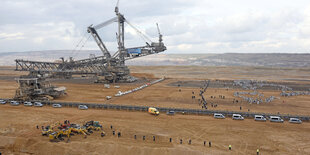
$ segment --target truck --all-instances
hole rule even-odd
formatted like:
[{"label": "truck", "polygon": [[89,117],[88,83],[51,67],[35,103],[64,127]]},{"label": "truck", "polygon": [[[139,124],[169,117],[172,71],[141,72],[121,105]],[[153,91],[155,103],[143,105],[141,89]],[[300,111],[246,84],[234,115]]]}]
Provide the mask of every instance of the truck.
[{"label": "truck", "polygon": [[149,113],[155,115],[159,115],[159,111],[155,108],[153,107],[149,107],[148,110]]}]

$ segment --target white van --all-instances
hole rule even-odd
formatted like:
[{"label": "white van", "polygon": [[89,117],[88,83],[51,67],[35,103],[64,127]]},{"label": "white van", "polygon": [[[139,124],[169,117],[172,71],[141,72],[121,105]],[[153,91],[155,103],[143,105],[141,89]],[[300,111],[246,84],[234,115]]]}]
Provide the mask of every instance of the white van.
[{"label": "white van", "polygon": [[254,120],[257,121],[266,121],[266,118],[264,116],[260,115],[255,115]]},{"label": "white van", "polygon": [[80,105],[79,104],[78,109],[83,110],[87,110],[89,108],[85,105]]},{"label": "white van", "polygon": [[244,117],[242,115],[238,114],[233,114],[232,119],[235,120],[244,120]]},{"label": "white van", "polygon": [[34,105],[30,102],[26,101],[25,103],[24,101],[24,106],[30,106]]},{"label": "white van", "polygon": [[283,123],[284,122],[282,118],[278,116],[270,116],[270,122],[276,122]]},{"label": "white van", "polygon": [[60,104],[53,104],[52,107],[55,108],[61,108],[63,106]]},{"label": "white van", "polygon": [[0,104],[6,104],[6,101],[4,100],[0,100]]},{"label": "white van", "polygon": [[37,107],[42,107],[44,105],[40,102],[34,102],[34,106]]},{"label": "white van", "polygon": [[297,118],[290,118],[289,122],[291,123],[300,124],[303,122],[299,119]]},{"label": "white van", "polygon": [[13,106],[18,106],[19,104],[20,103],[16,101],[12,101],[9,103]]},{"label": "white van", "polygon": [[225,119],[225,116],[222,114],[218,113],[214,113],[214,118],[223,119]]}]

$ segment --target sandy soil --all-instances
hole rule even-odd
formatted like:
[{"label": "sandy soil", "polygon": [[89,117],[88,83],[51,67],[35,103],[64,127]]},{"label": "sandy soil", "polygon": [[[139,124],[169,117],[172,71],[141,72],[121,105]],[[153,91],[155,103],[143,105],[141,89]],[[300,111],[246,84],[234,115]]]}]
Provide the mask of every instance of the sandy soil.
[{"label": "sandy soil", "polygon": [[[49,107],[37,108],[32,107],[0,105],[0,152],[7,154],[255,154],[258,147],[262,154],[310,154],[310,138],[309,134],[310,124],[306,122],[299,125],[286,122],[281,124],[266,122],[256,122],[251,119],[247,119],[243,121],[234,121],[229,118],[222,120],[217,120],[209,116],[181,115],[169,116],[165,114],[155,117],[143,112],[133,112],[106,110],[92,110],[82,111],[72,108],[53,109]],[[309,84],[310,75],[308,69],[255,68],[217,67],[180,67],[170,66],[168,67],[130,67],[135,76],[142,78],[142,82],[127,84],[117,84],[120,88],[114,88],[112,84],[110,89],[104,88],[103,84],[96,84],[84,82],[62,80],[52,81],[54,85],[67,87],[68,96],[56,100],[56,101],[101,103],[185,108],[202,109],[198,101],[191,98],[193,92],[198,99],[199,87],[182,87],[172,86],[171,83],[182,81],[213,79],[255,79],[282,82],[295,82],[301,84]],[[208,109],[240,111],[240,105],[243,111],[275,113],[284,113],[304,115],[310,115],[310,96],[280,97],[278,90],[262,90],[265,96],[273,95],[280,98],[270,103],[257,105],[243,102],[233,103],[233,92],[242,90],[218,88],[208,88],[204,97],[211,103],[218,104],[216,108],[209,107]],[[79,123],[91,120],[100,120],[104,125],[104,129],[108,135],[102,139],[97,132],[85,139],[80,136],[73,136],[70,143],[50,143],[47,137],[42,137],[39,130],[35,129],[36,125],[47,125],[66,119]],[[26,73],[24,72],[13,72],[11,68],[0,67],[0,98],[10,98],[14,96],[18,84],[12,79]],[[120,97],[114,97],[108,101],[104,98],[107,96],[113,96],[119,90],[123,91],[131,89],[141,85],[145,82],[165,76],[169,79],[137,92]],[[117,131],[121,131],[123,136],[119,139],[111,135],[112,131],[108,128],[112,124]],[[213,142],[211,148],[202,146],[204,140]],[[185,143],[191,138],[192,144],[177,144],[181,138]],[[227,150],[230,143],[233,147],[232,151]],[[220,99],[218,95],[224,95],[226,99]],[[156,142],[152,142],[152,136],[156,136]],[[143,135],[147,136],[147,141],[142,140]],[[137,141],[132,136],[136,134],[138,137]],[[169,137],[173,138],[173,142],[169,143]],[[217,96],[212,100],[210,96]],[[255,77],[252,73],[259,75]]]},{"label": "sandy soil", "polygon": [[[171,116],[162,114],[157,117],[143,112],[133,112],[106,110],[91,110],[83,111],[71,108],[53,109],[50,107],[37,108],[33,107],[13,107],[8,105],[0,106],[1,113],[0,114],[1,121],[0,128],[0,151],[5,154],[112,154],[246,154],[254,154],[259,147],[262,154],[310,154],[310,145],[309,136],[310,124],[306,123],[298,125],[294,124],[290,124],[286,122],[282,124],[266,122],[256,122],[251,119],[247,119],[243,121],[235,121],[228,118],[224,120],[218,120],[208,116],[179,115]],[[48,141],[48,138],[40,135],[40,130],[35,129],[36,125],[47,125],[68,119],[77,123],[95,119],[104,124],[104,129],[107,133],[107,137],[101,138],[99,133],[94,133],[85,140],[82,136],[76,135],[71,138],[71,142],[67,143],[63,142],[53,143]],[[110,125],[114,127],[116,132],[121,132],[123,137],[119,138],[112,135],[112,131]],[[212,141],[212,148],[202,146],[204,141]],[[230,143],[232,146],[232,151],[227,150]],[[156,142],[152,141],[152,136],[156,136]],[[189,139],[193,140],[191,145],[187,144]],[[142,141],[142,136],[146,136],[146,141]],[[169,138],[173,139],[173,143],[169,143]],[[179,144],[180,138],[185,143]],[[134,139],[134,135],[137,135],[137,140]]]}]

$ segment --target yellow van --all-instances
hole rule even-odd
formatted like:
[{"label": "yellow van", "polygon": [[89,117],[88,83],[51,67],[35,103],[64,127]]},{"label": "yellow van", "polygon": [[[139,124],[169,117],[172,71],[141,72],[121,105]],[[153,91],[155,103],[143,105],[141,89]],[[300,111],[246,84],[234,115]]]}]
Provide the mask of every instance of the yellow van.
[{"label": "yellow van", "polygon": [[148,112],[151,114],[155,115],[159,115],[159,111],[155,108],[153,107],[149,107]]}]

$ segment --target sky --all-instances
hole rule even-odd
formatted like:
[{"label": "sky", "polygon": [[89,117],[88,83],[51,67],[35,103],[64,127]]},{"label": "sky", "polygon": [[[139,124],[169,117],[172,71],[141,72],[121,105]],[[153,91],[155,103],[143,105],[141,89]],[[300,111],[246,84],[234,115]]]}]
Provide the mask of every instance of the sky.
[{"label": "sky", "polygon": [[[168,50],[164,53],[185,53],[189,54],[194,53],[310,53],[310,0],[163,0],[120,0],[119,5],[119,9],[126,19],[141,31],[151,38],[152,41],[158,41],[158,35],[156,23],[160,25],[160,30],[163,35],[164,42]],[[49,50],[99,50],[96,44],[86,31],[88,26],[92,24],[96,25],[100,23],[115,17],[114,8],[116,4],[116,0],[0,0],[0,52],[15,52]],[[97,31],[109,50],[113,52],[117,50],[116,38],[117,24],[114,23]],[[131,47],[145,45],[145,40],[127,24],[125,27],[125,47]]]}]

